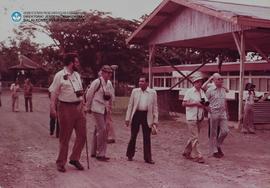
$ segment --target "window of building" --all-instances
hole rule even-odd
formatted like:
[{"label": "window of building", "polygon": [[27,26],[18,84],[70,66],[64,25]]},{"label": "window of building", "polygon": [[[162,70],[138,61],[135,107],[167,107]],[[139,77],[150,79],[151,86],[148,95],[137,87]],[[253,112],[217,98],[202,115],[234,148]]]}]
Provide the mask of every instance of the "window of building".
[{"label": "window of building", "polygon": [[164,87],[171,87],[172,86],[171,83],[171,78],[166,78],[165,82],[166,86]]}]

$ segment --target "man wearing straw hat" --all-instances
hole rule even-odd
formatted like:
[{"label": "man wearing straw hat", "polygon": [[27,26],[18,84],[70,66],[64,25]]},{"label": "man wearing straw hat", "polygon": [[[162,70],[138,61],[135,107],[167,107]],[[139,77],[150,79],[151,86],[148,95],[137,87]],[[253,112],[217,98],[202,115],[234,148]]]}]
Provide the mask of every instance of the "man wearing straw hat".
[{"label": "man wearing straw hat", "polygon": [[202,121],[204,117],[204,110],[208,108],[207,107],[208,102],[204,92],[201,88],[203,82],[203,78],[200,74],[196,74],[192,79],[194,86],[186,91],[183,101],[182,105],[187,108],[186,109],[186,123],[187,123],[190,135],[189,139],[183,153],[183,156],[187,159],[189,159],[199,163],[203,163],[205,162],[198,148],[199,143],[198,138],[200,131]]}]

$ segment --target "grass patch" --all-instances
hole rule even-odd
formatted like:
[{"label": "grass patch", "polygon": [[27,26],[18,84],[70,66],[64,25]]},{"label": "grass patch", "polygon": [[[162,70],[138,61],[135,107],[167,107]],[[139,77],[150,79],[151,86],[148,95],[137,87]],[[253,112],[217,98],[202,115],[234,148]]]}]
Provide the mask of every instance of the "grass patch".
[{"label": "grass patch", "polygon": [[113,105],[112,113],[115,114],[116,112],[116,114],[120,113],[124,113],[126,112],[129,100],[129,97],[116,97],[114,102]]}]

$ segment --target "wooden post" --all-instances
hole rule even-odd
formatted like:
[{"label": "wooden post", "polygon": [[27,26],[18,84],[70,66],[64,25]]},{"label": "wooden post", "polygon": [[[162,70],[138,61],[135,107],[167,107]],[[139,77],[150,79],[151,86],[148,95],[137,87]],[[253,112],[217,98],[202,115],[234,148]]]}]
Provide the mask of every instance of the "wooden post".
[{"label": "wooden post", "polygon": [[244,68],[244,64],[246,60],[245,45],[245,41],[244,32],[241,28],[240,35],[239,37],[239,33],[235,32],[232,33],[235,41],[236,46],[240,56],[240,65],[239,80],[239,84],[238,107],[238,128],[241,128],[241,125],[243,117],[243,96],[244,84],[243,86],[244,80],[244,73],[245,69]]},{"label": "wooden post", "polygon": [[152,65],[154,60],[155,50],[155,45],[151,45],[150,47],[149,45],[149,59],[148,63],[149,69],[149,87],[152,88],[153,86],[153,80],[152,69]]},{"label": "wooden post", "polygon": [[245,41],[244,32],[245,31],[241,30],[241,40],[240,47],[241,51],[240,58],[240,67],[239,84],[239,101],[238,118],[239,124],[238,128],[241,128],[242,123],[243,119],[243,100],[244,82],[244,73],[245,69],[244,64],[246,60],[245,45]]}]

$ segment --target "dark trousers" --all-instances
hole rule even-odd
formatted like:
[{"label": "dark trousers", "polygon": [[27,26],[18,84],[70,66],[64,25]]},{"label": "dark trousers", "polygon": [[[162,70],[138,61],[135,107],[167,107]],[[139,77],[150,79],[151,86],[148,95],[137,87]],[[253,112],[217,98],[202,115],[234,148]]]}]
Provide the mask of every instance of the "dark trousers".
[{"label": "dark trousers", "polygon": [[50,118],[50,135],[53,135],[56,127],[56,136],[58,139],[59,135],[59,123],[57,118],[51,117]]},{"label": "dark trousers", "polygon": [[126,156],[130,158],[133,158],[135,154],[136,140],[139,131],[140,125],[142,125],[143,139],[144,156],[144,160],[146,161],[150,161],[152,160],[151,151],[151,137],[150,139],[151,134],[151,130],[148,125],[147,122],[147,112],[145,111],[136,111],[133,117],[131,125],[131,137],[128,146]]},{"label": "dark trousers", "polygon": [[28,102],[30,106],[30,112],[33,112],[32,103],[32,97],[25,97],[25,108],[27,113],[28,111]]}]

